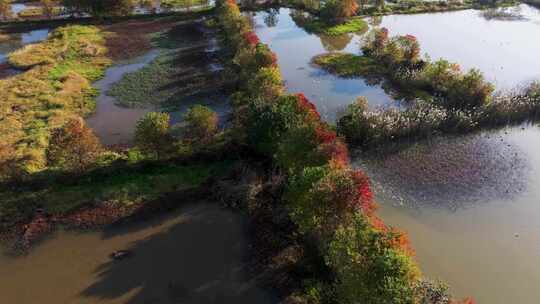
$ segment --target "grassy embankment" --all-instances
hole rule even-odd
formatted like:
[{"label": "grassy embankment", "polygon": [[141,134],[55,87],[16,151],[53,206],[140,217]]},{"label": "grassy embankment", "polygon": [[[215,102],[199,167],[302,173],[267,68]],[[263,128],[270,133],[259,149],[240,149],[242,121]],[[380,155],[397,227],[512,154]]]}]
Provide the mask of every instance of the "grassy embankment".
[{"label": "grassy embankment", "polygon": [[420,51],[416,38],[410,35],[388,39],[388,32],[383,29],[372,33],[363,48],[364,55],[357,55],[341,53],[332,53],[315,56],[313,62],[330,72],[345,77],[359,77],[381,79],[387,82],[399,95],[408,97],[414,102],[405,110],[388,109],[370,111],[367,107],[367,100],[362,100],[351,105],[338,122],[338,130],[351,143],[360,145],[366,148],[394,141],[424,138],[439,133],[463,133],[481,129],[521,123],[527,121],[537,121],[540,117],[540,87],[536,82],[520,91],[500,94],[493,96],[494,87],[485,81],[480,71],[472,70],[466,73],[461,72],[459,66],[443,60],[433,61],[419,58]]},{"label": "grassy embankment", "polygon": [[61,218],[83,207],[98,207],[104,204],[118,208],[131,207],[150,202],[167,193],[171,194],[184,189],[197,187],[212,176],[218,176],[230,166],[231,162],[223,161],[194,162],[188,165],[171,162],[158,162],[148,161],[136,163],[127,163],[120,161],[109,166],[96,169],[75,177],[71,181],[69,176],[62,176],[57,179],[46,179],[36,184],[36,182],[19,185],[16,189],[11,190],[7,187],[0,192],[3,198],[0,208],[0,228],[8,230],[14,227],[19,223],[25,223],[32,219],[37,208],[42,208],[50,216]]},{"label": "grassy embankment", "polygon": [[46,167],[45,150],[48,144],[49,133],[51,129],[60,126],[71,117],[84,116],[92,112],[95,106],[94,99],[96,92],[90,83],[102,77],[105,68],[112,63],[107,56],[104,37],[98,27],[88,26],[71,26],[56,29],[45,42],[29,45],[9,55],[9,63],[18,68],[28,70],[23,73],[0,81],[0,112],[2,116],[0,123],[0,129],[3,135],[1,145],[3,157],[20,162],[22,171],[35,172]]},{"label": "grassy embankment", "polygon": [[342,35],[348,33],[362,33],[368,30],[368,26],[367,22],[360,17],[351,18],[343,23],[338,24],[334,24],[328,23],[323,20],[319,18],[306,18],[302,15],[293,15],[293,19],[297,24],[299,26],[305,29],[308,33],[324,34],[332,36]]}]

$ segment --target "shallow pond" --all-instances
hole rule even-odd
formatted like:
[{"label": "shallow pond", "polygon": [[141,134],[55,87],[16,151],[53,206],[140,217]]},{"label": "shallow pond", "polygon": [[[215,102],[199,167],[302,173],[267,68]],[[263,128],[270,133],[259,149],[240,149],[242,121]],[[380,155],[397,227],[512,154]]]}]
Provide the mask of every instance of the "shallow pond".
[{"label": "shallow pond", "polygon": [[292,9],[281,9],[268,12],[259,12],[252,14],[256,32],[262,42],[267,44],[276,53],[280,69],[288,91],[292,93],[303,92],[317,107],[322,116],[329,121],[334,121],[337,113],[351,103],[359,96],[367,96],[371,106],[387,106],[397,104],[391,97],[387,95],[379,85],[369,85],[362,79],[344,79],[334,76],[314,67],[310,63],[312,57],[330,51],[359,52],[361,35],[357,34],[349,34],[333,37],[322,35],[310,34],[296,25],[291,15]]},{"label": "shallow pond", "polygon": [[540,182],[540,127],[531,126],[513,128],[461,137],[441,138],[405,147],[395,152],[381,153],[376,156],[363,155],[356,158],[355,164],[367,171],[372,180],[378,201],[381,205],[380,215],[388,223],[408,232],[425,275],[432,278],[439,278],[449,283],[451,290],[459,296],[472,296],[480,303],[537,303],[540,296],[540,291],[537,287],[540,283]]},{"label": "shallow pond", "polygon": [[121,80],[125,74],[139,70],[156,58],[159,54],[159,50],[153,50],[145,55],[130,61],[129,63],[115,65],[106,70],[104,78],[94,83],[94,87],[98,89],[100,93],[96,101],[96,111],[87,120],[88,125],[100,139],[102,143],[106,145],[121,144],[127,144],[132,140],[136,123],[145,114],[151,111],[151,108],[127,108],[116,105],[115,98],[107,95],[107,92],[113,84]]},{"label": "shallow pond", "polygon": [[[201,203],[197,205],[187,206],[176,212],[147,221],[93,232],[73,232],[59,231],[35,247],[26,256],[16,257],[0,254],[0,303],[36,303],[36,298],[41,303],[194,303],[276,303],[272,296],[255,285],[246,268],[245,261],[248,245],[246,224],[241,216],[211,204]],[[117,250],[129,250],[133,255],[121,261],[112,261],[108,255]]]},{"label": "shallow pond", "polygon": [[442,58],[460,64],[464,69],[477,68],[484,73],[488,80],[492,81],[498,89],[511,89],[531,80],[540,79],[540,61],[538,57],[540,50],[540,10],[524,4],[505,10],[516,18],[485,18],[485,12],[474,10],[468,10],[452,12],[408,15],[398,15],[386,16],[379,20],[380,26],[388,28],[391,35],[398,35],[412,34],[418,38],[423,52],[429,54],[432,59]]},{"label": "shallow pond", "polygon": [[160,109],[150,105],[136,108],[121,106],[116,103],[116,98],[108,95],[108,92],[114,84],[120,81],[126,74],[136,72],[157,58],[160,54],[160,50],[155,49],[143,56],[130,60],[129,62],[116,64],[106,70],[104,78],[94,83],[94,87],[98,89],[100,93],[96,100],[96,110],[87,120],[88,125],[100,139],[103,144],[108,145],[123,145],[130,144],[133,139],[137,121],[147,113],[153,111],[167,111],[170,115],[170,125],[181,123],[185,114],[190,106],[197,104],[205,105],[215,111],[219,117],[220,127],[224,127],[231,111],[231,107],[226,96],[221,95],[203,96],[199,96],[183,100],[181,104],[175,106],[171,109]]}]

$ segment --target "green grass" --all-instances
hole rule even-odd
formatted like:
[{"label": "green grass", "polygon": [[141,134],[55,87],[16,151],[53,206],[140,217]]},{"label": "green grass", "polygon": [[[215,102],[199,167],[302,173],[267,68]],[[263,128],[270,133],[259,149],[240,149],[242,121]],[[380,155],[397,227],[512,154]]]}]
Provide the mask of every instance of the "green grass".
[{"label": "green grass", "polygon": [[195,28],[183,26],[179,26],[155,36],[153,40],[154,45],[162,50],[159,56],[153,61],[141,69],[125,75],[120,81],[114,84],[107,94],[116,98],[118,104],[128,107],[146,107],[150,105],[172,108],[179,106],[186,98],[196,95],[201,92],[210,91],[214,89],[215,74],[208,72],[205,68],[208,62],[204,50],[204,46],[186,50],[179,50],[185,47],[194,46],[206,42],[201,38],[202,34]]},{"label": "green grass", "polygon": [[208,5],[211,3],[207,0],[161,0],[161,5],[165,7],[176,8],[184,8],[196,6]]},{"label": "green grass", "polygon": [[367,31],[368,27],[367,22],[360,18],[354,18],[342,24],[335,25],[327,28],[324,31],[325,34],[332,35],[339,35],[347,33],[352,33],[363,32]]},{"label": "green grass", "polygon": [[41,206],[49,213],[59,215],[64,214],[83,205],[108,201],[127,205],[147,202],[165,193],[169,193],[185,188],[198,186],[210,177],[222,174],[231,167],[232,161],[221,161],[184,165],[150,163],[138,168],[127,166],[116,168],[111,172],[92,173],[77,179],[75,183],[67,183],[56,182],[39,189],[18,192],[2,191],[0,194],[3,198],[0,204],[0,227],[10,226],[30,215],[35,206]]},{"label": "green grass", "polygon": [[364,77],[378,70],[383,69],[374,60],[368,57],[345,53],[329,53],[317,56],[312,59],[312,62],[316,65],[332,73],[342,77]]},{"label": "green grass", "polygon": [[334,36],[350,33],[365,32],[368,28],[368,23],[361,18],[352,18],[344,23],[335,25],[333,24],[329,24],[319,19],[303,20],[300,22],[302,27],[307,31],[320,34],[324,34]]},{"label": "green grass", "polygon": [[173,54],[169,51],[163,51],[155,60],[138,71],[125,75],[122,80],[114,84],[107,94],[116,98],[117,103],[127,107],[144,107],[150,105],[159,105],[169,101],[177,95],[176,88],[172,87],[167,89],[163,88],[163,84],[168,84],[175,81],[174,75],[178,72],[170,63],[173,59]]},{"label": "green grass", "polygon": [[95,106],[94,99],[96,91],[91,86],[91,82],[102,76],[105,69],[111,62],[107,57],[102,33],[97,27],[76,25],[59,28],[50,35],[49,39],[41,43],[29,45],[8,55],[10,64],[28,70],[23,73],[0,81],[0,132],[4,135],[0,144],[14,148],[13,154],[7,157],[20,160],[22,170],[30,173],[44,169],[46,165],[45,154],[50,130],[61,125],[68,119],[75,116],[83,116],[91,112]]}]

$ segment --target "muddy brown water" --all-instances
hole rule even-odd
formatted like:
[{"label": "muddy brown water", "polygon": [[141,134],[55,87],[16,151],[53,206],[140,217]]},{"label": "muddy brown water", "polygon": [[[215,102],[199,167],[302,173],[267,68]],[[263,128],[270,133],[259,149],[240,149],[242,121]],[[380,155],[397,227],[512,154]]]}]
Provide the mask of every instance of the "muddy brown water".
[{"label": "muddy brown water", "polygon": [[389,224],[408,232],[419,264],[427,277],[447,282],[455,294],[461,297],[472,296],[479,303],[501,304],[514,303],[533,304],[538,302],[540,291],[537,287],[540,283],[540,153],[540,128],[536,126],[524,126],[441,140],[434,140],[413,145],[402,150],[373,158],[357,158],[354,164],[369,172],[380,207],[380,215]]},{"label": "muddy brown water", "polygon": [[[26,256],[14,257],[0,254],[0,303],[52,303],[253,303],[277,303],[272,295],[256,285],[254,279],[248,273],[245,262],[249,244],[246,235],[247,229],[245,221],[240,215],[210,203],[200,203],[185,207],[173,213],[148,221],[92,232],[73,232],[59,231],[35,247]],[[132,256],[120,261],[113,261],[108,257],[114,250],[131,250]]]}]

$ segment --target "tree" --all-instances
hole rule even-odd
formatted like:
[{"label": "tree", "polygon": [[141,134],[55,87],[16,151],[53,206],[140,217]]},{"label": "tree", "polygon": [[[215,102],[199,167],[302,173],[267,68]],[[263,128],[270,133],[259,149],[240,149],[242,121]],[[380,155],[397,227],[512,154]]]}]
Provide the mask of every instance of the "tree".
[{"label": "tree", "polygon": [[187,112],[185,116],[186,126],[185,130],[184,137],[192,141],[202,142],[206,142],[217,133],[218,129],[218,121],[219,119],[217,113],[205,106],[199,105],[195,105],[190,108]]},{"label": "tree", "polygon": [[358,3],[354,0],[327,0],[321,10],[321,16],[325,19],[329,21],[336,22],[342,22],[346,19],[350,17],[355,15],[358,9]]},{"label": "tree", "polygon": [[399,234],[377,230],[371,225],[366,217],[356,213],[351,224],[342,226],[338,228],[329,244],[329,248],[325,257],[327,264],[335,270],[336,279],[335,286],[337,302],[345,304],[364,303],[377,303],[410,304],[416,303],[415,285],[420,274],[416,264],[408,254],[394,245]]},{"label": "tree", "polygon": [[148,155],[152,155],[159,159],[163,157],[165,153],[169,150],[171,143],[171,137],[169,133],[169,124],[170,116],[166,113],[150,112],[141,118],[137,123],[135,131],[135,142],[137,147],[139,147],[142,152]]},{"label": "tree", "polygon": [[12,11],[10,2],[12,1],[8,0],[0,0],[0,20],[6,21],[12,18]]},{"label": "tree", "polygon": [[70,120],[63,126],[53,130],[51,136],[47,153],[48,162],[52,165],[61,167],[78,172],[82,172],[92,165],[103,149],[98,138],[94,134],[92,130],[85,125],[84,121],[80,118],[75,118]]}]

